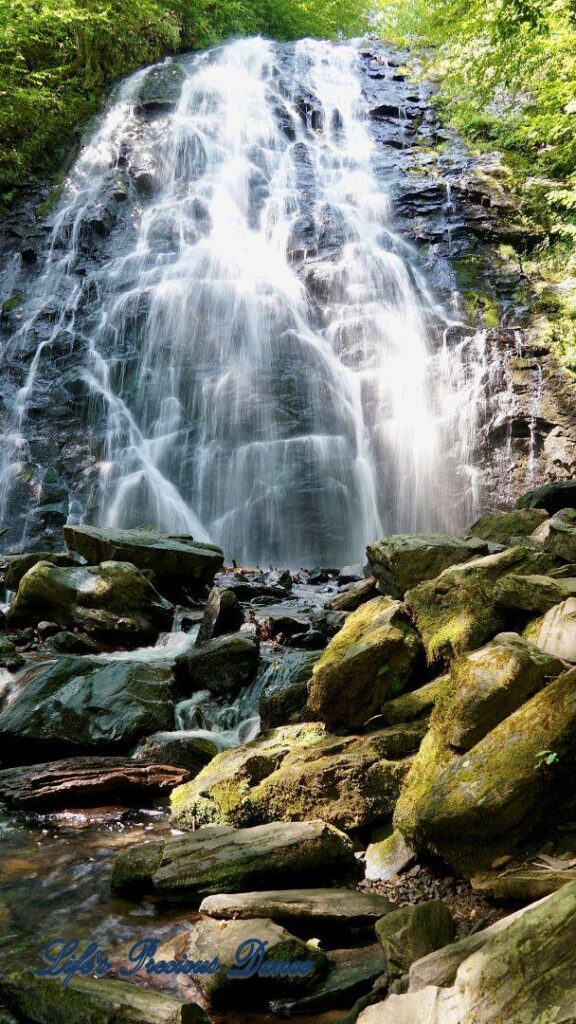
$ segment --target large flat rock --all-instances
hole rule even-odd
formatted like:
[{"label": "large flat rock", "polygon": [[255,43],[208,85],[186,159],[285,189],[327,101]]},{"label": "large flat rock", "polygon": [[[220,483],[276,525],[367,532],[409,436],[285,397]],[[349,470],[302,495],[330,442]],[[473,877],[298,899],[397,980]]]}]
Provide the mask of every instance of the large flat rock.
[{"label": "large flat rock", "polygon": [[222,550],[215,545],[199,542],[188,536],[172,535],[147,528],[121,529],[66,525],[63,530],[68,548],[83,556],[91,566],[106,560],[127,561],[142,569],[152,570],[161,581],[189,584],[211,584],[215,574],[223,566],[224,558]]},{"label": "large flat rock", "polygon": [[200,907],[200,912],[216,918],[228,919],[262,917],[285,921],[316,922],[324,924],[344,924],[348,926],[361,926],[373,923],[393,909],[393,905],[383,896],[342,888],[324,888],[317,889],[278,890],[232,894],[222,894],[206,897]]},{"label": "large flat rock", "polygon": [[128,893],[156,892],[162,895],[194,899],[201,896],[226,892],[237,892],[260,886],[264,889],[279,879],[309,880],[353,871],[356,865],[353,844],[343,833],[321,821],[310,821],[298,823],[275,822],[252,828],[235,830],[228,827],[208,827],[183,836],[136,845],[121,852],[115,860],[112,880],[113,888]]},{"label": "large flat rock", "polygon": [[55,808],[140,801],[169,792],[175,786],[185,781],[190,773],[185,769],[151,762],[137,762],[129,758],[117,757],[103,757],[83,758],[79,757],[47,763],[7,769],[0,771],[0,801],[10,808],[28,810],[43,810]]}]

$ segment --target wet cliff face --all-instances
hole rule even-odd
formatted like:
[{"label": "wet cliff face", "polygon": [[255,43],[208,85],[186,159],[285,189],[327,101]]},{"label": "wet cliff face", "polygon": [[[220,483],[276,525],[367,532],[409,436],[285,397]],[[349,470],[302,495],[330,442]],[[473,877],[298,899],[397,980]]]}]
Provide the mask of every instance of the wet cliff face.
[{"label": "wet cliff face", "polygon": [[67,519],[133,526],[144,522],[218,541],[238,560],[340,562],[361,557],[363,545],[379,533],[419,529],[460,529],[481,507],[504,505],[533,482],[573,474],[575,444],[569,382],[539,337],[522,271],[498,257],[498,245],[523,229],[503,186],[497,158],[476,162],[435,117],[429,87],[415,81],[407,54],[307,43],[285,46],[244,41],[138,73],[121,86],[82,150],[55,205],[24,202],[3,229],[1,414],[4,437],[0,484],[1,519],[10,529],[3,542],[9,548],[50,543]]}]

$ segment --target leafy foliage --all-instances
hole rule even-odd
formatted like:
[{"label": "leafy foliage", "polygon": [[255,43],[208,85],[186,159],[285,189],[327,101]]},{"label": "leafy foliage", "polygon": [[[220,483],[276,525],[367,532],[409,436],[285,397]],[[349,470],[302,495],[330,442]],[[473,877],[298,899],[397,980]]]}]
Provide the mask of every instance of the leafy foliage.
[{"label": "leafy foliage", "polygon": [[550,316],[550,335],[567,365],[576,370],[576,92],[576,5],[573,0],[381,0],[383,31],[399,41],[421,44],[427,70],[442,81],[441,102],[448,118],[476,147],[503,149],[526,215],[548,235],[540,250],[530,252],[524,266],[536,283],[539,275],[544,281],[544,291],[556,290],[555,310],[545,309]]},{"label": "leafy foliage", "polygon": [[182,49],[207,47],[232,35],[264,33],[283,40],[305,35],[333,37],[362,31],[367,25],[369,0],[0,0],[0,195],[6,203],[39,172],[43,175],[62,160],[62,144],[71,139],[74,128],[97,110],[104,90],[113,80],[132,71],[136,67]]}]

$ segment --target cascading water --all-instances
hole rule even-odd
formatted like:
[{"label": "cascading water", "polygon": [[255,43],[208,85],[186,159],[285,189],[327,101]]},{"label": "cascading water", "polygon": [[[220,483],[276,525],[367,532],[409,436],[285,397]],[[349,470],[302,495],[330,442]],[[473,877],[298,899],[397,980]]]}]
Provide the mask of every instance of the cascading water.
[{"label": "cascading water", "polygon": [[[430,295],[411,249],[394,233],[390,198],[375,172],[376,147],[362,90],[357,47],[306,40],[284,47],[256,37],[160,66],[180,93],[172,110],[159,103],[152,118],[141,97],[149,71],[138,72],[122,84],[101,124],[80,153],[55,212],[46,260],[24,306],[22,322],[9,343],[11,354],[35,350],[23,380],[13,392],[0,486],[0,520],[9,518],[14,489],[22,486],[22,467],[31,461],[30,440],[39,420],[53,424],[36,448],[37,491],[47,493],[42,459],[58,441],[59,423],[78,418],[78,465],[68,489],[69,518],[122,526],[149,524],[221,543],[228,556],[245,563],[339,564],[362,557],[365,543],[387,532],[460,528],[470,521],[476,498],[471,456],[486,367],[482,341],[448,349],[444,334],[450,320]],[[45,363],[57,363],[76,404],[61,403],[56,385],[48,396]],[[23,517],[21,533],[24,541],[30,518]]]}]

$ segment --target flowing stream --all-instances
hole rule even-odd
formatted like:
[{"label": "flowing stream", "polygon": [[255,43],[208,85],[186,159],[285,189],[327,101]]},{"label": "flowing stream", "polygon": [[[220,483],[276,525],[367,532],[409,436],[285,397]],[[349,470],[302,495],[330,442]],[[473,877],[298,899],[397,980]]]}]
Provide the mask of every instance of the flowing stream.
[{"label": "flowing stream", "polygon": [[[175,103],[143,104],[151,73],[145,68],[123,82],[72,169],[56,209],[38,277],[27,291],[19,325],[8,345],[13,356],[21,350],[26,370],[8,401],[8,438],[0,468],[0,520],[11,521],[25,544],[35,514],[15,515],[14,503],[26,481],[28,498],[51,510],[47,463],[76,416],[76,436],[65,452],[68,520],[123,526],[149,524],[222,544],[227,556],[245,564],[340,564],[362,558],[365,543],[391,531],[456,530],[469,523],[477,502],[472,448],[488,369],[483,336],[447,347],[446,333],[459,317],[443,309],[430,293],[414,252],[394,231],[394,196],[377,175],[377,150],[363,88],[359,47],[306,40],[286,47],[256,37],[158,66],[156,75],[169,75]],[[381,85],[397,96],[399,124],[404,114],[392,68],[382,60]]]}]

